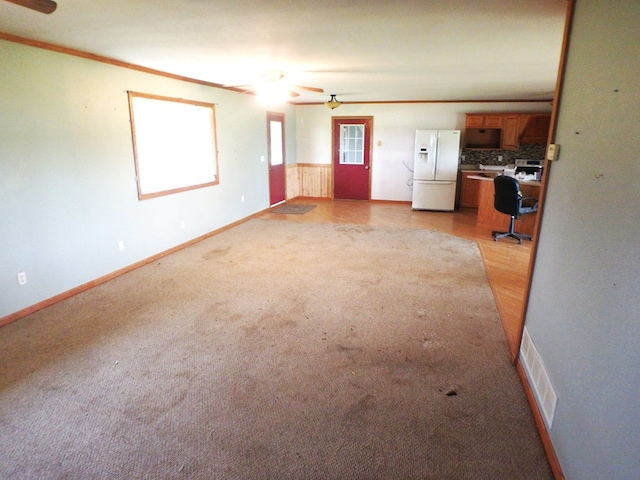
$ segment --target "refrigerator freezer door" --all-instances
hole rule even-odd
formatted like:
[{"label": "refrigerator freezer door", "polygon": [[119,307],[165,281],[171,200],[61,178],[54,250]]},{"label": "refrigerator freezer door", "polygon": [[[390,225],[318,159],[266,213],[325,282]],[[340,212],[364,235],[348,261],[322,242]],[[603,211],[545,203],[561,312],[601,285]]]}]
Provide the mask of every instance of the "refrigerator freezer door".
[{"label": "refrigerator freezer door", "polygon": [[437,155],[438,137],[438,131],[434,130],[416,130],[413,177],[417,180],[435,180]]},{"label": "refrigerator freezer door", "polygon": [[461,136],[459,130],[438,130],[437,155],[437,161],[434,181],[435,180],[453,181],[457,180]]},{"label": "refrigerator freezer door", "polygon": [[455,207],[456,181],[418,181],[414,180],[413,186],[412,209],[417,210],[426,210],[453,211]]}]

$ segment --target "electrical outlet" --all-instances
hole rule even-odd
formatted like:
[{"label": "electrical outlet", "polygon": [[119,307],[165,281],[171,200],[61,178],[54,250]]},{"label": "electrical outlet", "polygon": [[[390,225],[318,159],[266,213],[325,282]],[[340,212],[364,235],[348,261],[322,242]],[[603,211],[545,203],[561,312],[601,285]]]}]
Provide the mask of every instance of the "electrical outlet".
[{"label": "electrical outlet", "polygon": [[260,159],[261,162],[264,162],[265,160],[265,156],[261,156]]},{"label": "electrical outlet", "polygon": [[17,275],[17,280],[19,285],[22,286],[26,284],[27,282],[26,272],[19,272]]},{"label": "electrical outlet", "polygon": [[119,251],[123,251],[124,249],[124,242],[121,240],[119,240],[118,243],[118,247]]},{"label": "electrical outlet", "polygon": [[503,156],[502,155],[498,155],[497,159],[498,163],[502,163],[503,159]]},{"label": "electrical outlet", "polygon": [[242,196],[241,197],[241,202],[244,203],[245,199],[244,195]]}]

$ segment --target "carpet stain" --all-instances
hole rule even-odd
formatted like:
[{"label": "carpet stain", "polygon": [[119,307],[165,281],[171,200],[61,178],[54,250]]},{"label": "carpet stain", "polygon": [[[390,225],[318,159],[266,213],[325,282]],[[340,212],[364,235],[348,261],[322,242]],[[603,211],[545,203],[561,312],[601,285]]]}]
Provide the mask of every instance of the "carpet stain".
[{"label": "carpet stain", "polygon": [[159,397],[155,391],[148,391],[139,397],[133,398],[129,404],[124,409],[125,416],[143,424],[150,425],[158,422],[161,417],[176,408],[184,402],[188,394],[189,385],[177,385],[169,391],[166,391]]},{"label": "carpet stain", "polygon": [[296,328],[298,324],[297,325],[297,321],[290,319],[283,319],[285,320],[281,320],[273,325],[275,327],[273,328],[282,329],[287,329]]},{"label": "carpet stain", "polygon": [[347,346],[340,344],[334,345],[334,349],[339,352],[357,352],[362,351],[362,347],[353,347]]},{"label": "carpet stain", "polygon": [[241,327],[244,332],[248,335],[252,335],[256,333],[259,329],[260,331],[261,326],[257,324],[253,324],[251,325],[244,325]]},{"label": "carpet stain", "polygon": [[354,233],[365,233],[373,231],[375,227],[360,225],[340,224],[336,225],[334,229],[339,232]]},{"label": "carpet stain", "polygon": [[258,387],[258,383],[254,377],[246,375],[241,375],[231,380],[232,382],[230,390],[229,401],[236,406],[240,406],[251,407],[254,399],[253,395],[256,391]]},{"label": "carpet stain", "polygon": [[365,421],[366,413],[375,409],[376,407],[376,399],[372,394],[367,394],[362,397],[347,410],[343,417],[343,424],[350,425],[362,425]]},{"label": "carpet stain", "polygon": [[231,249],[231,247],[227,247],[225,248],[219,248],[211,250],[204,254],[202,257],[205,260],[210,260],[222,257],[228,254]]}]

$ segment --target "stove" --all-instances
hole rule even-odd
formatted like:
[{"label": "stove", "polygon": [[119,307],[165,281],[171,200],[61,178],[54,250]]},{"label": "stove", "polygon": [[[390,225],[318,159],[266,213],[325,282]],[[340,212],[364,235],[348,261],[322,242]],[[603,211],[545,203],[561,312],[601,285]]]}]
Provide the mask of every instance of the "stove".
[{"label": "stove", "polygon": [[526,167],[528,166],[533,167],[537,167],[542,168],[544,161],[544,160],[522,159],[515,159],[515,165],[518,167]]},{"label": "stove", "polygon": [[517,178],[519,173],[522,173],[528,177],[527,179],[537,180],[541,180],[544,160],[520,159],[515,159],[515,167],[516,165],[515,174]]}]

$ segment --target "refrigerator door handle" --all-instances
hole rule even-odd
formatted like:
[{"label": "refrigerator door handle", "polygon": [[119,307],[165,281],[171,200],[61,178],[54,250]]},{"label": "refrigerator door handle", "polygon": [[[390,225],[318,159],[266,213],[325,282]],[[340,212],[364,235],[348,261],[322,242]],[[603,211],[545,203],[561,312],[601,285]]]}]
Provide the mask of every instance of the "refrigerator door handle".
[{"label": "refrigerator door handle", "polygon": [[438,155],[439,149],[439,132],[436,132],[435,137],[434,152],[432,165],[431,178],[435,180],[437,180],[436,174],[437,170]]},{"label": "refrigerator door handle", "polygon": [[431,178],[435,179],[436,177],[436,168],[437,158],[434,154],[434,160],[433,158],[432,165]]}]

